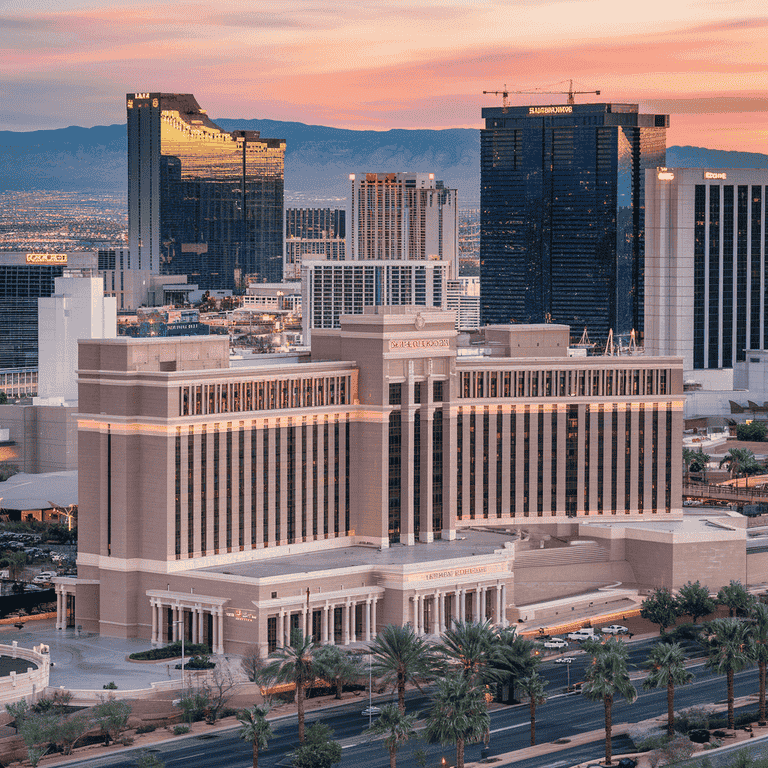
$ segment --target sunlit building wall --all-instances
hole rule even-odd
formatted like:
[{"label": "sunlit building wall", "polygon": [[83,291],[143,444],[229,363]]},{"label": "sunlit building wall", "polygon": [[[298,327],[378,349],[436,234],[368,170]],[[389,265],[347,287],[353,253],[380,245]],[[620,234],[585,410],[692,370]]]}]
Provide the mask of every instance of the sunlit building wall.
[{"label": "sunlit building wall", "polygon": [[299,280],[301,275],[301,264],[303,259],[324,259],[336,261],[346,259],[346,212],[342,209],[320,208],[286,208],[286,215],[284,280]]},{"label": "sunlit building wall", "polygon": [[636,104],[599,104],[483,108],[485,127],[481,132],[481,311],[483,323],[565,323],[576,335],[586,326],[592,340],[606,339],[609,331],[643,330],[644,219],[643,203],[644,169],[665,165],[667,115],[640,114]]},{"label": "sunlit building wall", "polygon": [[263,282],[278,282],[282,276],[283,248],[284,140],[261,138],[258,131],[222,131],[202,110],[192,94],[139,93],[127,95],[128,139],[128,189],[130,266],[135,269],[148,269],[155,274],[183,274],[206,289],[231,289],[245,286],[248,279]]}]

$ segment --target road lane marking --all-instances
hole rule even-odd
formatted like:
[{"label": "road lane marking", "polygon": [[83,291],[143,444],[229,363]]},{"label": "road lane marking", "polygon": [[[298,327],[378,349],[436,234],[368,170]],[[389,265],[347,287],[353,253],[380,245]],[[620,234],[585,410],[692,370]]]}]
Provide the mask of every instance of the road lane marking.
[{"label": "road lane marking", "polygon": [[491,734],[518,728],[525,727],[529,726],[530,724],[526,722],[526,723],[517,724],[496,729],[488,731]]}]

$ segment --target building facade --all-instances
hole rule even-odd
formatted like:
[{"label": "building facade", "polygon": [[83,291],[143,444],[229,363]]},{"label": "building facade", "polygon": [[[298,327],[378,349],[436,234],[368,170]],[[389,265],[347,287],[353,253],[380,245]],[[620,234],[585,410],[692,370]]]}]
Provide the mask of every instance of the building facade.
[{"label": "building facade", "polygon": [[429,260],[448,261],[451,269],[450,277],[458,277],[458,210],[457,191],[444,188],[443,183],[434,179],[434,174],[418,173],[361,173],[350,175],[351,188],[350,193],[349,249],[351,260]]},{"label": "building facade", "polygon": [[[144,637],[156,644],[180,637],[211,643],[214,653],[242,652],[255,642],[264,654],[287,641],[292,628],[301,628],[323,642],[348,643],[369,640],[383,624],[411,622],[418,634],[436,634],[457,618],[489,619],[500,625],[515,619],[514,545],[508,543],[513,526],[556,525],[575,520],[643,520],[675,517],[681,510],[681,365],[673,358],[567,358],[568,329],[486,328],[494,356],[472,359],[458,356],[453,314],[437,310],[380,307],[342,318],[340,330],[317,330],[309,363],[231,368],[226,338],[126,339],[81,342],[80,347],[78,578],[58,580],[60,628],[71,621],[103,634]],[[536,348],[536,358],[519,355]]]},{"label": "building facade", "polygon": [[206,289],[230,289],[247,285],[247,278],[276,283],[282,279],[284,167],[285,141],[278,139],[264,139],[255,131],[224,131],[211,121],[191,94],[140,93],[127,95],[129,248],[132,269],[149,269],[152,274],[185,275]]},{"label": "building facade", "polygon": [[339,329],[341,315],[362,314],[367,307],[411,305],[432,308],[444,308],[447,300],[446,284],[452,268],[448,262],[436,261],[417,263],[411,260],[385,259],[347,262],[305,261],[302,266],[302,329],[305,346],[310,344],[314,329]]},{"label": "building facade", "polygon": [[481,132],[481,314],[483,323],[566,323],[579,336],[585,326],[593,340],[605,340],[610,332],[643,331],[643,201],[644,169],[665,165],[667,115],[641,115],[636,104],[600,104],[483,108],[485,127]]},{"label": "building facade", "polygon": [[768,276],[766,272],[766,212],[768,208],[768,170],[746,169],[662,168],[646,172],[646,351],[651,354],[680,355],[687,371],[715,371],[734,368],[747,360],[751,352],[768,349]]},{"label": "building facade", "polygon": [[343,261],[346,257],[346,212],[342,209],[320,208],[286,208],[285,254],[284,273],[284,280],[299,280],[301,276],[301,265],[304,259],[315,260]]}]

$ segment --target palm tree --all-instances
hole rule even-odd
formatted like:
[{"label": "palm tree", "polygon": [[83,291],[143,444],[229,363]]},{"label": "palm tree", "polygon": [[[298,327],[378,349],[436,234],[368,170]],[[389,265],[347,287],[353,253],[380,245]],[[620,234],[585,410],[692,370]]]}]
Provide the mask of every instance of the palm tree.
[{"label": "palm tree", "polygon": [[754,474],[761,470],[761,467],[757,461],[753,452],[748,449],[731,448],[719,463],[719,467],[727,466],[732,479],[742,476],[746,477],[750,474]]},{"label": "palm tree", "polygon": [[403,714],[395,704],[389,704],[381,708],[381,712],[378,718],[366,732],[371,736],[384,736],[384,744],[389,751],[390,761],[390,768],[396,768],[396,756],[398,749],[416,734],[414,726],[417,716],[413,714],[409,715]]},{"label": "palm tree", "polygon": [[690,472],[690,466],[696,459],[696,451],[690,448],[684,447],[682,451],[682,458],[684,463],[685,469],[685,477],[686,481],[689,480]]},{"label": "palm tree", "polygon": [[746,624],[735,618],[721,618],[712,620],[702,633],[702,638],[708,649],[708,658],[705,666],[717,674],[725,674],[727,682],[728,727],[734,729],[734,673],[745,669],[752,664],[749,630]]},{"label": "palm tree", "polygon": [[703,451],[700,447],[697,452],[695,452],[693,460],[690,465],[690,470],[701,473],[703,477],[703,481],[706,482],[706,469],[711,456],[703,452]]},{"label": "palm tree", "polygon": [[272,661],[266,668],[267,672],[278,681],[295,683],[296,693],[299,741],[303,744],[305,736],[304,732],[305,716],[304,708],[305,688],[314,679],[313,666],[313,654],[316,647],[311,636],[304,638],[302,631],[294,631],[291,636],[290,645],[277,648],[269,657]]},{"label": "palm tree", "polygon": [[273,734],[266,717],[270,707],[255,705],[250,709],[240,710],[237,714],[237,718],[241,725],[238,736],[245,741],[252,743],[253,751],[253,768],[258,768],[259,749],[266,749],[269,740]]},{"label": "palm tree", "polygon": [[545,680],[539,675],[535,668],[528,676],[523,678],[519,681],[521,689],[528,695],[529,699],[531,728],[530,732],[531,746],[535,746],[536,742],[536,732],[535,727],[536,723],[535,716],[537,704],[542,704],[546,702],[546,697],[544,691],[546,684]]},{"label": "palm tree", "polygon": [[693,675],[685,667],[685,653],[680,643],[666,643],[662,642],[654,646],[648,657],[647,664],[651,670],[642,684],[645,689],[667,687],[668,719],[667,728],[669,737],[674,736],[674,690],[676,685],[685,685],[693,679]]},{"label": "palm tree", "polygon": [[472,682],[486,684],[499,678],[492,666],[495,653],[495,632],[489,620],[482,623],[455,621],[451,627],[445,631],[436,649],[440,653],[459,669],[460,673]]},{"label": "palm tree", "polygon": [[612,708],[615,695],[623,696],[630,704],[637,698],[637,692],[629,678],[627,667],[628,652],[624,643],[613,637],[602,643],[591,641],[585,642],[583,647],[592,655],[592,662],[585,671],[585,682],[582,688],[582,693],[591,700],[602,700],[604,704],[605,720],[605,741],[606,765],[611,765],[612,751],[611,737],[612,723]]},{"label": "palm tree", "polygon": [[341,699],[344,683],[352,683],[364,676],[359,657],[351,654],[334,645],[327,645],[317,648],[314,654],[315,675],[321,677],[336,689],[335,698]]},{"label": "palm tree", "polygon": [[748,630],[751,639],[754,658],[758,665],[759,675],[759,721],[763,724],[766,720],[766,665],[768,661],[768,605],[757,601],[752,607],[750,614],[751,621]]},{"label": "palm tree", "polygon": [[539,663],[539,659],[533,655],[535,643],[516,634],[515,627],[501,629],[497,634],[495,640],[496,648],[492,658],[492,666],[496,669],[500,682],[506,682],[509,688],[508,702],[515,699],[515,684],[518,679],[531,673]]},{"label": "palm tree", "polygon": [[405,688],[408,683],[415,683],[418,687],[419,681],[429,679],[432,661],[431,653],[422,639],[418,637],[410,626],[401,626],[389,624],[382,629],[371,644],[372,670],[375,676],[383,679],[385,684],[393,686],[398,695],[398,703],[401,713],[405,714]]},{"label": "palm tree", "polygon": [[432,704],[427,714],[425,733],[429,741],[438,742],[444,746],[456,744],[456,768],[464,768],[464,744],[480,742],[488,731],[490,722],[486,705],[484,689],[473,685],[465,676],[453,674],[442,678],[437,682],[432,698]]}]

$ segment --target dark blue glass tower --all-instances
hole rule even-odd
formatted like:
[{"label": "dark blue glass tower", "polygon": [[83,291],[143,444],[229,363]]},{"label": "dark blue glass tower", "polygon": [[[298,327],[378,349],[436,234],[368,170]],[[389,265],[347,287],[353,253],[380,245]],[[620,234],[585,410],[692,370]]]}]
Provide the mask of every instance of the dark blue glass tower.
[{"label": "dark blue glass tower", "polygon": [[481,310],[483,324],[556,322],[570,325],[577,337],[586,325],[593,340],[605,339],[610,329],[620,332],[643,329],[643,219],[644,169],[665,165],[667,115],[640,115],[636,104],[600,104],[483,108],[485,127],[481,132]]}]

